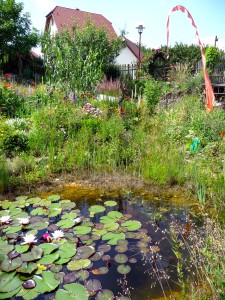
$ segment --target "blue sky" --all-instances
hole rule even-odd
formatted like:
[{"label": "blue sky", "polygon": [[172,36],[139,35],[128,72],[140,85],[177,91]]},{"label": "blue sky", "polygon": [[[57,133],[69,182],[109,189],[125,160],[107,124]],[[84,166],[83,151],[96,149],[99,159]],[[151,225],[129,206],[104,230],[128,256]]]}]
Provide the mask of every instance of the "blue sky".
[{"label": "blue sky", "polygon": [[[172,8],[178,4],[186,7],[189,11],[194,19],[196,25],[197,25],[200,38],[203,44],[214,45],[215,36],[217,35],[219,39],[217,43],[218,47],[225,50],[225,0],[115,0],[111,1],[107,0],[16,0],[16,2],[24,2],[24,12],[30,12],[32,23],[38,30],[43,31],[45,22],[45,16],[57,5],[72,8],[79,8],[80,10],[102,14],[105,17],[111,22],[118,35],[123,28],[127,33],[127,37],[134,42],[138,42],[139,37],[136,27],[138,23],[142,23],[145,28],[142,37],[142,44],[148,47],[154,48],[158,48],[162,45],[166,45],[166,26],[167,18]],[[170,45],[177,43],[191,44],[196,43],[195,32],[190,21],[185,14],[179,11],[171,13],[170,22]]]}]

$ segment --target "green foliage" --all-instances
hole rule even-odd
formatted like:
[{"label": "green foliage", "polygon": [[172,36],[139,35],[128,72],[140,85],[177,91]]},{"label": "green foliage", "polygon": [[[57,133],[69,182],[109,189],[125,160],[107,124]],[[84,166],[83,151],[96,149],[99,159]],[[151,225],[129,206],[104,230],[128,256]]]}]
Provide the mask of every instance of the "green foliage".
[{"label": "green foliage", "polygon": [[[174,65],[178,63],[181,64],[187,64],[189,69],[194,71],[196,62],[201,59],[201,54],[199,45],[194,45],[196,44],[189,45],[181,43],[180,44],[176,43],[174,47],[170,47],[169,50],[169,60],[170,64]],[[166,51],[166,46],[162,47],[163,51]]]},{"label": "green foliage", "polygon": [[110,63],[111,64],[119,52],[122,46],[122,40],[119,38],[109,41],[107,33],[104,29],[97,29],[94,25],[89,22],[87,22],[83,29],[74,26],[71,33],[65,30],[62,34],[57,34],[53,37],[50,37],[49,33],[45,34],[42,41],[42,50],[45,56],[46,74],[50,84],[56,86],[65,91],[67,96],[72,91],[79,95],[83,94],[86,92],[93,93],[98,82],[102,79],[104,71]]},{"label": "green foliage", "polygon": [[15,90],[13,90],[11,84],[9,83],[7,83],[3,86],[0,85],[0,115],[3,115],[9,117],[14,117],[19,116],[20,113],[24,105],[24,98],[20,95],[15,92]]},{"label": "green foliage", "polygon": [[211,46],[207,48],[205,52],[206,62],[207,68],[208,66],[211,70],[212,69],[218,64],[220,55],[220,52],[218,48],[214,46]]},{"label": "green foliage", "polygon": [[2,21],[0,25],[0,38],[1,42],[0,49],[0,67],[2,67],[7,61],[12,59],[13,57],[17,57],[19,68],[18,72],[21,76],[22,68],[22,55],[27,54],[31,49],[31,48],[36,46],[38,41],[38,34],[36,30],[31,28],[31,24],[30,15],[27,13],[23,14],[23,3],[18,3],[14,0],[2,0],[0,3],[0,15]]},{"label": "green foliage", "polygon": [[146,101],[148,110],[150,114],[153,114],[155,110],[156,106],[160,100],[160,97],[162,93],[161,84],[154,79],[148,79],[150,80],[146,81],[144,91],[144,98]]}]

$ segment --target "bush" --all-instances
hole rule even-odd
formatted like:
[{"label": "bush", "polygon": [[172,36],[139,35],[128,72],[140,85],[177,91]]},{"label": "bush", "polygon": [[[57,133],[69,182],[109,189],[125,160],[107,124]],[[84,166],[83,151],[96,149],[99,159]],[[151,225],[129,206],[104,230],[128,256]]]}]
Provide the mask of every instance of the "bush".
[{"label": "bush", "polygon": [[23,97],[17,94],[13,89],[11,84],[9,83],[5,83],[3,87],[1,85],[0,88],[0,115],[3,115],[9,117],[14,117],[19,116],[19,114],[24,105],[24,101]]},{"label": "bush", "polygon": [[147,81],[146,80],[144,91],[144,98],[146,102],[147,106],[148,109],[150,114],[153,114],[156,106],[158,103],[162,94],[162,89],[160,84],[155,79],[151,79]]}]

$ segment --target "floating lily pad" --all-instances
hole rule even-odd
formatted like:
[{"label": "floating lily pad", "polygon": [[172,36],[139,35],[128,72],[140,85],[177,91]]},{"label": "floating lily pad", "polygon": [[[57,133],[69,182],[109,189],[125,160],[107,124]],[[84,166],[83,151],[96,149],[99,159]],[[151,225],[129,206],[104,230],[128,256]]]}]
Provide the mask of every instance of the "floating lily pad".
[{"label": "floating lily pad", "polygon": [[75,208],[76,204],[75,203],[68,200],[68,201],[65,202],[61,202],[62,208],[64,210],[70,210],[74,208]]},{"label": "floating lily pad", "polygon": [[129,261],[129,262],[133,264],[136,263],[137,263],[137,259],[133,257],[134,258],[130,258]]},{"label": "floating lily pad", "polygon": [[22,225],[18,225],[20,226],[10,226],[5,229],[3,229],[3,232],[6,232],[6,234],[10,234],[18,232],[22,229]]},{"label": "floating lily pad", "polygon": [[87,234],[91,232],[91,227],[86,226],[82,225],[77,225],[79,226],[74,227],[73,231],[76,235],[80,236],[78,235],[83,235]]},{"label": "floating lily pad", "polygon": [[24,201],[28,199],[28,196],[24,195],[20,195],[22,196],[17,196],[15,199],[19,202],[20,201]]},{"label": "floating lily pad", "polygon": [[23,263],[20,268],[17,269],[18,272],[23,273],[30,274],[34,272],[38,267],[36,263],[28,262],[30,263],[24,262]]},{"label": "floating lily pad", "polygon": [[121,224],[121,226],[127,227],[126,228],[130,231],[135,231],[141,228],[141,223],[138,221],[132,220],[128,220],[130,221],[127,221]]},{"label": "floating lily pad", "polygon": [[52,265],[50,269],[52,272],[57,273],[61,271],[62,269],[62,265]]},{"label": "floating lily pad", "polygon": [[32,228],[38,230],[42,230],[47,228],[49,224],[48,222],[37,222],[33,224],[32,223]]},{"label": "floating lily pad", "polygon": [[73,283],[69,284],[66,284],[62,287],[65,289],[60,289],[56,292],[55,299],[56,300],[87,300],[88,298],[88,293],[85,287],[82,285],[78,283]]},{"label": "floating lily pad", "polygon": [[91,262],[89,259],[79,259],[81,260],[71,261],[67,264],[67,269],[73,271],[79,270],[85,268],[89,266]]},{"label": "floating lily pad", "polygon": [[115,201],[105,201],[104,204],[106,206],[112,207],[117,205],[117,202]]},{"label": "floating lily pad", "polygon": [[105,235],[107,233],[107,229],[96,229],[94,228],[92,232],[94,233],[92,234],[103,236],[101,235]]},{"label": "floating lily pad", "polygon": [[105,253],[110,251],[111,250],[111,246],[107,244],[101,244],[103,245],[99,245],[97,250]]},{"label": "floating lily pad", "polygon": [[75,219],[77,216],[78,215],[74,212],[69,212],[71,213],[66,213],[61,216],[61,219]]},{"label": "floating lily pad", "polygon": [[128,249],[127,245],[118,245],[115,247],[115,251],[119,253],[123,253],[127,251]]},{"label": "floating lily pad", "polygon": [[110,256],[108,255],[104,255],[102,258],[103,261],[109,261],[110,260]]},{"label": "floating lily pad", "polygon": [[123,254],[117,254],[114,258],[114,259],[117,263],[124,264],[128,261],[128,259],[127,255]]},{"label": "floating lily pad", "polygon": [[43,249],[42,249],[38,247],[33,247],[35,248],[32,248],[30,252],[25,253],[21,254],[21,257],[23,261],[33,261],[41,258],[44,252]]},{"label": "floating lily pad", "polygon": [[121,239],[125,239],[125,237],[124,233],[114,233],[110,232],[102,236],[102,240],[108,240],[108,244],[111,245],[116,245],[118,240]]},{"label": "floating lily pad", "polygon": [[65,229],[72,228],[74,226],[74,222],[73,219],[64,219],[58,222],[57,223],[56,225],[60,227],[61,228]]},{"label": "floating lily pad", "polygon": [[105,274],[107,274],[109,271],[110,270],[106,267],[101,267],[98,269],[98,273],[102,275]]},{"label": "floating lily pad", "polygon": [[88,291],[91,292],[97,292],[100,288],[101,290],[101,282],[99,280],[95,279],[91,279],[87,281],[85,285]]},{"label": "floating lily pad", "polygon": [[117,270],[119,273],[124,275],[129,273],[131,271],[131,267],[128,265],[126,265],[122,264],[118,266],[117,269]]},{"label": "floating lily pad", "polygon": [[18,251],[14,250],[8,253],[8,257],[9,259],[13,259],[19,256],[20,254]]},{"label": "floating lily pad", "polygon": [[0,240],[0,252],[4,254],[8,254],[10,252],[14,249],[14,245],[11,245],[6,242],[8,241],[4,241]]},{"label": "floating lily pad", "polygon": [[86,270],[81,270],[77,272],[76,276],[79,281],[85,281],[89,276],[89,272]]},{"label": "floating lily pad", "polygon": [[100,205],[94,205],[89,207],[89,211],[95,214],[98,213],[104,212],[105,211],[105,207]]},{"label": "floating lily pad", "polygon": [[60,200],[60,196],[58,195],[50,195],[52,196],[48,196],[47,199],[48,200],[53,202],[56,201]]},{"label": "floating lily pad", "polygon": [[114,222],[110,223],[108,223],[104,224],[104,229],[106,229],[108,231],[114,231],[118,229],[119,228],[119,224]]},{"label": "floating lily pad", "polygon": [[104,253],[105,252],[97,252],[89,258],[91,259],[89,260],[94,261],[99,261],[102,257]]},{"label": "floating lily pad", "polygon": [[72,272],[65,274],[63,278],[63,282],[67,284],[75,282],[77,279],[77,275],[76,277],[77,272]]},{"label": "floating lily pad", "polygon": [[91,257],[96,251],[94,247],[92,246],[81,246],[77,248],[77,252],[75,258],[80,259],[85,259]]},{"label": "floating lily pad", "polygon": [[120,212],[116,211],[110,211],[107,215],[108,217],[116,219],[121,219],[123,216],[124,215]]},{"label": "floating lily pad", "polygon": [[40,259],[38,263],[41,264],[47,265],[51,264],[56,261],[59,257],[60,256],[58,252],[56,252],[49,254],[45,255]]},{"label": "floating lily pad", "polygon": [[2,261],[0,265],[1,267],[0,269],[5,272],[10,272],[15,270],[21,266],[23,262],[21,258],[19,257],[16,258],[11,260],[6,258]]},{"label": "floating lily pad", "polygon": [[20,276],[16,275],[16,272],[12,272],[8,273],[2,273],[0,276],[0,293],[6,293],[11,292],[15,290],[19,287],[21,286],[22,282],[19,277]]},{"label": "floating lily pad", "polygon": [[36,216],[39,215],[37,216],[46,215],[48,214],[48,211],[45,209],[41,207],[39,207],[37,208],[32,210],[30,214],[33,216]]},{"label": "floating lily pad", "polygon": [[27,244],[25,245],[17,245],[15,246],[15,250],[19,252],[21,254],[25,252],[29,249],[30,246]]},{"label": "floating lily pad", "polygon": [[112,291],[105,289],[100,291],[99,291],[96,297],[96,300],[109,300],[114,299],[114,295]]},{"label": "floating lily pad", "polygon": [[38,247],[43,249],[44,251],[44,255],[47,255],[51,253],[59,247],[59,246],[53,243],[42,243],[44,244],[40,244]]}]

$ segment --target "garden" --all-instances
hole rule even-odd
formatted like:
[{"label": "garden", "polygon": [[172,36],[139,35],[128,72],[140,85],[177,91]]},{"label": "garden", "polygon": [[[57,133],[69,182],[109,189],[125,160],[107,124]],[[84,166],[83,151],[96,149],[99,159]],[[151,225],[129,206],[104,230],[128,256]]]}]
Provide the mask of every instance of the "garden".
[{"label": "garden", "polygon": [[[171,51],[170,61],[154,60],[156,50],[149,50],[135,80],[120,73],[113,61],[123,45],[121,37],[109,43],[105,32],[88,23],[81,33],[77,28],[51,38],[46,34],[41,38],[42,50],[45,56],[45,74],[38,80],[23,81],[8,72],[2,74],[0,84],[0,299],[90,299],[104,300],[169,299],[225,299],[224,229],[225,163],[225,116],[222,105],[215,106],[211,112],[206,111],[203,89],[203,74],[194,72],[193,67],[196,50],[195,46],[176,45]],[[184,51],[183,61],[175,61],[176,49]],[[211,65],[215,59],[215,49],[208,49]],[[165,67],[162,73],[158,72],[157,66]]]}]

